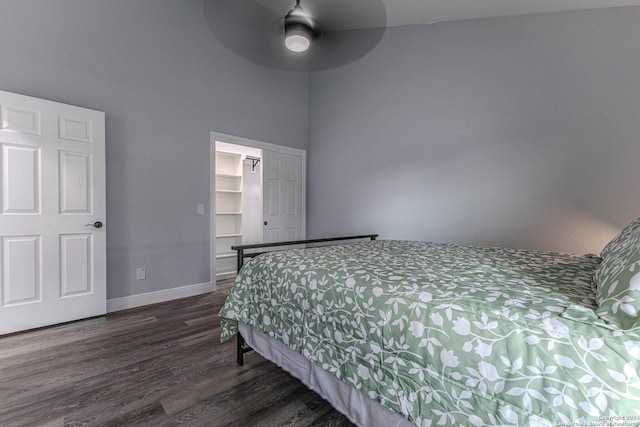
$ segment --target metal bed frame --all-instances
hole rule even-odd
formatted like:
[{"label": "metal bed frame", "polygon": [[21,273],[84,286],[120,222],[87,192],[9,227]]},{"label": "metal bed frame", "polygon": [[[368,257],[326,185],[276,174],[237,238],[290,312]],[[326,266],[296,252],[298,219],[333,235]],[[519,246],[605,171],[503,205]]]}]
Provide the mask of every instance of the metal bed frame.
[{"label": "metal bed frame", "polygon": [[[329,243],[325,246],[338,243],[332,243],[348,240],[356,240],[369,239],[372,241],[377,240],[378,234],[367,234],[369,235],[346,236],[331,238],[314,239],[255,244],[239,245],[232,246],[231,249],[237,251],[237,272],[239,272],[244,264],[244,258],[251,258],[270,251],[263,251],[246,253],[245,251],[250,250],[270,248],[280,248],[276,250],[287,249],[282,247],[301,245],[324,243]],[[243,358],[244,354],[252,350],[249,346],[247,346],[244,339],[238,331],[237,336],[237,364],[243,366]]]}]

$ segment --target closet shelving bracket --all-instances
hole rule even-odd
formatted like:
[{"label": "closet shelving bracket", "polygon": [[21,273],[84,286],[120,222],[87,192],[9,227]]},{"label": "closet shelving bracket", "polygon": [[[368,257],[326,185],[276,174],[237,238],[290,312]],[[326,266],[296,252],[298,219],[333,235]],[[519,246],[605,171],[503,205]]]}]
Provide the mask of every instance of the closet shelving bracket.
[{"label": "closet shelving bracket", "polygon": [[252,163],[252,167],[251,169],[252,173],[255,173],[255,169],[258,164],[260,163],[261,159],[257,157],[250,156],[246,156],[246,159],[251,161]]}]

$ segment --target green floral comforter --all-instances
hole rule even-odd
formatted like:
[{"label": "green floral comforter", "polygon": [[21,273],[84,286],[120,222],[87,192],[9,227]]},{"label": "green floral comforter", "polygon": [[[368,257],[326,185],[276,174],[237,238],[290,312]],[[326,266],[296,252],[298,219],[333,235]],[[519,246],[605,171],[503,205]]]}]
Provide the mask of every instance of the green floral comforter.
[{"label": "green floral comforter", "polygon": [[576,317],[575,313],[590,313],[596,306],[590,276],[601,261],[599,257],[403,241],[376,241],[364,243],[267,253],[251,260],[241,271],[220,314],[224,341],[236,333],[238,319],[284,343],[366,395],[419,426],[440,425],[570,425],[619,419],[633,426],[640,421],[640,334],[608,330]]}]

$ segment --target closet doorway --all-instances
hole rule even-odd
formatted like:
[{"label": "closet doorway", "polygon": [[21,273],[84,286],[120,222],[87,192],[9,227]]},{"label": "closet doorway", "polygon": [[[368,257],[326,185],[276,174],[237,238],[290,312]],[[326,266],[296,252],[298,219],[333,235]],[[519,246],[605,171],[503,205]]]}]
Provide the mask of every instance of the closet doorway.
[{"label": "closet doorway", "polygon": [[236,273],[236,254],[231,249],[233,245],[304,239],[306,235],[305,229],[306,181],[306,151],[234,136],[212,132],[211,138],[212,156],[211,234],[212,274],[213,281],[234,277]]}]

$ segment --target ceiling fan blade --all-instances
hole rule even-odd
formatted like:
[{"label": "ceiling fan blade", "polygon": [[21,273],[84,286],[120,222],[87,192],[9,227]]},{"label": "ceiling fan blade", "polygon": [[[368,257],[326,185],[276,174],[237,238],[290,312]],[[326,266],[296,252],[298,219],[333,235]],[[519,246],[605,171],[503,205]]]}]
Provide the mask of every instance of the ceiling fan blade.
[{"label": "ceiling fan blade", "polygon": [[325,32],[322,39],[316,45],[310,59],[312,63],[309,68],[309,71],[320,71],[340,67],[364,57],[376,47],[382,38],[385,32],[385,28],[372,28],[370,29],[349,30],[331,31]]},{"label": "ceiling fan blade", "polygon": [[251,0],[205,0],[204,7],[204,16],[210,31],[216,39],[230,51],[252,62],[272,68],[285,68],[294,67],[296,64],[290,64],[282,48],[283,44],[282,38],[275,34],[272,27],[274,22],[281,18],[272,11]]}]

